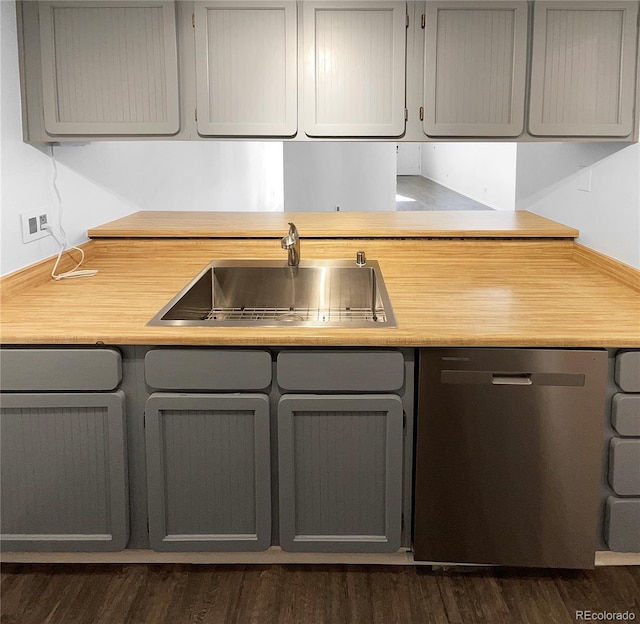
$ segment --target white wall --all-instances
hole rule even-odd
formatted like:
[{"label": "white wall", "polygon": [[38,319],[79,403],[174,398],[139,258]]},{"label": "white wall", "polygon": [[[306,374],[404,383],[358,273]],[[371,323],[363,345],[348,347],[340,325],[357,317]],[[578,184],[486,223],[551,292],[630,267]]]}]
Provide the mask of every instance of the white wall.
[{"label": "white wall", "polygon": [[[54,148],[59,170],[58,183],[63,203],[63,224],[70,243],[85,242],[87,229],[139,210],[283,210],[282,142],[137,142],[99,142],[82,145],[62,145]],[[14,1],[0,0],[0,66],[1,70],[0,155],[0,274],[6,274],[55,254],[58,247],[50,237],[26,244],[22,243],[20,213],[46,205],[53,211],[56,205],[51,183],[53,172],[49,147],[28,145],[22,142],[21,114],[15,9]]]},{"label": "white wall", "polygon": [[467,196],[494,209],[503,210],[515,210],[516,154],[516,143],[479,143],[422,143],[421,175],[457,192]]},{"label": "white wall", "polygon": [[[578,242],[640,269],[640,144],[631,145],[608,143],[524,143],[518,145],[517,168],[516,208],[536,213],[580,230]],[[581,178],[588,177],[590,168],[591,191],[578,190],[579,169]]]},{"label": "white wall", "polygon": [[21,242],[21,224],[19,214],[26,210],[51,203],[49,187],[50,161],[46,153],[22,143],[21,136],[21,119],[17,54],[15,6],[12,2],[0,2],[0,201],[0,232],[1,242],[0,269],[3,274],[39,260],[54,252],[56,246],[50,238],[42,239],[23,246]]},{"label": "white wall", "polygon": [[326,142],[312,143],[284,143],[284,211],[335,211],[337,205],[341,211],[395,211],[396,175],[396,152],[394,143],[346,142],[338,143]]},{"label": "white wall", "polygon": [[[148,141],[108,142],[56,146],[56,156],[59,162],[71,171],[110,193],[116,204],[132,207],[137,210],[252,211],[283,211],[282,142],[232,142],[210,141],[194,142]],[[69,188],[67,198],[70,203],[83,201],[82,196]]]}]

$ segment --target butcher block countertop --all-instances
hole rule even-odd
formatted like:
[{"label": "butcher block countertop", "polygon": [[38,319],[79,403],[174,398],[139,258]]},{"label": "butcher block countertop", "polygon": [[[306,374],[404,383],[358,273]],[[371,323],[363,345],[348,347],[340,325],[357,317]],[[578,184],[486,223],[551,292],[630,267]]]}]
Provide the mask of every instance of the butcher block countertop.
[{"label": "butcher block countertop", "polygon": [[211,345],[406,346],[491,346],[640,347],[640,272],[576,245],[572,240],[464,240],[308,239],[303,236],[301,250],[303,260],[353,258],[362,249],[370,260],[379,261],[398,326],[394,328],[312,328],[287,326],[272,328],[148,327],[147,322],[213,259],[252,258],[286,260],[286,253],[274,239],[96,239],[86,244],[86,268],[99,270],[95,277],[54,281],[49,276],[52,260],[2,280],[1,343],[5,344]]},{"label": "butcher block countertop", "polygon": [[141,211],[88,231],[90,238],[118,237],[137,238],[185,237],[197,238],[280,238],[288,231],[288,222],[295,222],[302,238],[387,238],[392,237],[415,238],[487,237],[496,238],[574,238],[579,235],[577,230],[525,211],[408,211],[386,212],[285,212],[188,212]]}]

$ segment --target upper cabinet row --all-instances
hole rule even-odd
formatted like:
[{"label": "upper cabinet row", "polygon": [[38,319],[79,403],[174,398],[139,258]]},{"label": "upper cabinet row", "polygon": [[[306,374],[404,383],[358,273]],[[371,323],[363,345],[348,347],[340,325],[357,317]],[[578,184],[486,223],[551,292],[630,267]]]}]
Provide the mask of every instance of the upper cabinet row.
[{"label": "upper cabinet row", "polygon": [[527,130],[530,135],[544,137],[627,137],[633,134],[635,109],[638,2],[599,2],[536,1],[531,12],[527,2],[427,2],[425,20],[424,133],[434,137],[517,137]]},{"label": "upper cabinet row", "polygon": [[378,0],[304,1],[240,0],[152,1],[49,0],[18,4],[25,140],[34,142],[115,137],[269,137],[302,140],[315,137],[400,139],[424,141],[428,139],[490,137],[519,140],[595,137],[628,140],[637,139],[638,1],[593,1],[429,0],[425,3]]}]

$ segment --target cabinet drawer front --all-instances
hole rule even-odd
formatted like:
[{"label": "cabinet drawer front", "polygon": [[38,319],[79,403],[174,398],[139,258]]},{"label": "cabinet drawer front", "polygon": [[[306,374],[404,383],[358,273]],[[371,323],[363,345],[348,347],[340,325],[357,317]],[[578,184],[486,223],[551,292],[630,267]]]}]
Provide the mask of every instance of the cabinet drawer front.
[{"label": "cabinet drawer front", "polygon": [[636,436],[640,437],[640,394],[629,394],[619,393],[613,396],[612,409],[612,425],[621,436]]},{"label": "cabinet drawer front", "polygon": [[124,393],[118,391],[113,393],[80,393],[4,394],[1,398],[2,407],[0,411],[2,434],[1,464],[2,548],[8,551],[114,551],[124,549],[129,538],[127,467],[124,416]]},{"label": "cabinet drawer front", "polygon": [[640,439],[629,439],[613,438],[610,443],[609,464],[609,480],[612,487],[617,494],[625,496],[640,496]]},{"label": "cabinet drawer front", "polygon": [[118,351],[111,349],[1,349],[0,354],[0,385],[3,391],[107,391],[115,389],[121,381],[121,356]]},{"label": "cabinet drawer front", "polygon": [[605,537],[610,550],[618,552],[640,552],[640,499],[622,499],[615,497],[608,497],[606,505],[606,522]]},{"label": "cabinet drawer front", "polygon": [[615,377],[615,381],[622,390],[626,392],[640,392],[640,351],[631,351],[618,354],[616,358]]},{"label": "cabinet drawer front", "polygon": [[400,390],[404,382],[404,360],[402,354],[397,351],[316,351],[282,351],[277,357],[277,377],[279,386],[284,390],[297,391],[353,391],[384,392]]},{"label": "cabinet drawer front", "polygon": [[153,388],[175,390],[263,390],[271,384],[272,372],[271,354],[267,351],[249,350],[200,349],[157,349],[148,352],[145,358],[145,375],[147,384]]}]

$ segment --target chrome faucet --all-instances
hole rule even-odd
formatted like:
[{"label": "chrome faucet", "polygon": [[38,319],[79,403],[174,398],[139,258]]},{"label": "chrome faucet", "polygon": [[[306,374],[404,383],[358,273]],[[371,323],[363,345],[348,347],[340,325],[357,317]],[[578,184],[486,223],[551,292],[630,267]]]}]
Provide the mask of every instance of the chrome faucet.
[{"label": "chrome faucet", "polygon": [[281,239],[281,248],[288,250],[288,266],[298,266],[300,261],[300,238],[296,227],[293,223],[289,222],[289,233]]}]

